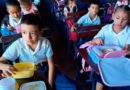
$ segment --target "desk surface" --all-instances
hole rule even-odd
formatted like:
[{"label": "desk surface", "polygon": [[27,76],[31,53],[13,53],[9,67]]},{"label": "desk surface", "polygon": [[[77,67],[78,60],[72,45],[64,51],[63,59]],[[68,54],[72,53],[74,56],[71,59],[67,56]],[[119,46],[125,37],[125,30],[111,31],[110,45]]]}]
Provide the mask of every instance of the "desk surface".
[{"label": "desk surface", "polygon": [[50,85],[49,85],[48,81],[45,76],[43,72],[41,71],[35,71],[34,76],[30,78],[20,79],[16,79],[17,83],[18,81],[19,86],[20,86],[24,83],[35,81],[44,81],[47,88],[47,90],[52,90]]}]

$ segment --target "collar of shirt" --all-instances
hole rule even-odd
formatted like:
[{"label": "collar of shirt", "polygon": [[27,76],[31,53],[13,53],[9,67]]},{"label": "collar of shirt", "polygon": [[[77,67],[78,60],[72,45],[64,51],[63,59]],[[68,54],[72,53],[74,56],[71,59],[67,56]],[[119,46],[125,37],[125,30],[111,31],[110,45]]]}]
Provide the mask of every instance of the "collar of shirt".
[{"label": "collar of shirt", "polygon": [[21,17],[20,17],[18,22],[16,22],[15,18],[10,15],[9,16],[9,22],[12,27],[15,27],[20,24],[22,18],[22,14],[21,12]]},{"label": "collar of shirt", "polygon": [[127,31],[128,29],[127,30],[128,26],[125,26],[123,30],[117,34],[114,32],[113,28],[113,24],[111,24],[109,28],[110,31],[113,32],[114,35],[116,36],[120,36],[120,35],[128,33]]},{"label": "collar of shirt", "polygon": [[40,50],[41,46],[41,41],[40,36],[38,42],[38,43],[34,51],[33,52],[22,38],[21,39],[23,43],[23,45],[21,45],[21,48],[24,49],[29,50],[29,51],[33,56],[35,54]]},{"label": "collar of shirt", "polygon": [[92,19],[91,19],[89,14],[90,14],[88,11],[87,15],[89,18],[89,20],[93,22],[94,21],[97,19],[97,14],[92,21]]}]

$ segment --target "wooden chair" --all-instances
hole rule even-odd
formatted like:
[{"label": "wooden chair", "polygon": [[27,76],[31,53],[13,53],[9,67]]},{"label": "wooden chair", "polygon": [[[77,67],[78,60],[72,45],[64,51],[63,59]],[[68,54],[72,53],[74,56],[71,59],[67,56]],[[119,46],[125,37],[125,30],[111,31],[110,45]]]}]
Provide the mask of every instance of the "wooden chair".
[{"label": "wooden chair", "polygon": [[[98,67],[97,64],[94,63],[89,56],[87,51],[86,48],[79,48],[78,51],[82,58],[85,59],[85,61],[87,64],[90,65],[93,70],[92,70],[89,72],[90,74],[89,74],[89,79],[86,80],[86,82],[91,82],[92,83],[92,89],[91,90],[95,90],[95,84],[97,83],[95,82],[95,72],[96,72],[96,74],[99,74]],[[86,72],[87,73],[87,72]],[[88,74],[87,75],[88,75]]]},{"label": "wooden chair", "polygon": [[16,35],[3,36],[1,37],[2,43],[2,48],[4,52],[8,46],[13,42],[22,36],[20,35],[22,34],[14,34]]},{"label": "wooden chair", "polygon": [[87,51],[86,48],[79,48],[78,50],[79,54],[83,57],[81,58],[84,58],[87,64],[89,64],[96,73],[99,74],[98,68],[97,64],[96,64],[91,60],[90,56],[89,56]]},{"label": "wooden chair", "polygon": [[[87,48],[79,48],[79,50],[77,46],[76,49],[77,47],[77,52],[79,52],[80,56],[85,59],[86,63],[91,66],[93,70],[89,72],[89,79],[86,80],[87,83],[90,82],[92,83],[92,89],[90,90],[95,90],[95,83],[96,83],[94,78],[95,74],[93,73],[96,73],[94,72],[99,73],[98,70],[97,65],[93,62],[92,61],[88,54],[87,50],[85,49]],[[76,34],[77,32],[77,37],[78,39],[83,38],[92,37],[92,38],[96,35],[103,25],[93,25],[93,26],[79,27],[77,29]],[[86,73],[88,73],[87,71]]]},{"label": "wooden chair", "polygon": [[77,37],[80,38],[92,37],[96,35],[102,27],[104,25],[102,24],[98,25],[95,25],[82,27],[77,27],[76,34],[77,32]]}]

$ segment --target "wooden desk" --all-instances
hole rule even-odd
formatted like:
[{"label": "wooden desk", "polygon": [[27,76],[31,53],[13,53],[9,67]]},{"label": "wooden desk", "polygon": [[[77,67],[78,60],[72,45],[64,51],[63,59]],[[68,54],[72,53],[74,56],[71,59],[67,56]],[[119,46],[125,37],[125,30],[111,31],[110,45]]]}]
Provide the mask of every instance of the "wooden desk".
[{"label": "wooden desk", "polygon": [[23,84],[24,83],[35,81],[44,81],[47,88],[47,90],[52,90],[45,76],[44,77],[44,73],[41,71],[35,71],[34,76],[30,78],[22,79],[16,79],[17,83],[18,81],[19,86]]},{"label": "wooden desk", "polygon": [[98,75],[99,73],[99,72],[97,64],[94,63],[89,56],[87,50],[84,48],[79,48],[78,51],[79,53],[85,60],[92,68]]}]

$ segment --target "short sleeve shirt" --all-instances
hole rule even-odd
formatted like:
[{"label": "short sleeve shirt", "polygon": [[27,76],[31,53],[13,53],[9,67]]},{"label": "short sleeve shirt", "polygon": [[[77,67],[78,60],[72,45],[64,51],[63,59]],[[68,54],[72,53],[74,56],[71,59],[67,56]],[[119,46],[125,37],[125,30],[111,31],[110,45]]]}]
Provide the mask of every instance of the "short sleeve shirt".
[{"label": "short sleeve shirt", "polygon": [[28,11],[27,11],[22,8],[22,12],[24,15],[33,13],[34,15],[36,10],[37,12],[38,10],[34,3],[32,3],[31,9]]},{"label": "short sleeve shirt", "polygon": [[101,23],[99,16],[97,16],[92,20],[90,19],[89,14],[88,12],[87,14],[86,14],[79,19],[77,23],[82,26],[88,26],[93,25],[97,25]]},{"label": "short sleeve shirt", "polygon": [[100,37],[104,40],[104,44],[107,45],[115,45],[119,46],[123,48],[126,44],[130,44],[130,27],[128,26],[125,27],[120,33],[116,34],[113,30],[112,25],[113,27],[113,24],[109,24],[105,26],[98,32],[98,33],[94,38]]},{"label": "short sleeve shirt", "polygon": [[50,42],[49,41],[49,40],[43,37],[39,37],[39,40],[36,48],[35,51],[32,51],[22,38],[19,39],[15,41],[12,45],[8,47],[6,51],[4,52],[3,57],[4,57],[9,60],[13,61],[17,59],[18,58],[19,58],[21,62],[31,62],[36,64],[47,61],[48,58],[52,57],[53,53]]}]

